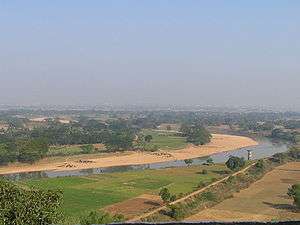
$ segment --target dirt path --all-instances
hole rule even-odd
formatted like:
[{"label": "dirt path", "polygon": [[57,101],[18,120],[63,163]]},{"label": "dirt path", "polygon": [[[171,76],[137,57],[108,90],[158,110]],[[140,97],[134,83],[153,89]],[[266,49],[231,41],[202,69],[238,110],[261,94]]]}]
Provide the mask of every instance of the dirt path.
[{"label": "dirt path", "polygon": [[217,221],[260,221],[283,220],[300,220],[300,211],[297,212],[292,204],[292,199],[287,196],[287,190],[290,185],[295,183],[300,182],[300,162],[293,162],[278,167],[268,173],[260,180],[254,183],[248,188],[240,192],[235,194],[233,198],[228,199],[213,207],[202,211],[186,219],[188,221],[210,220]]},{"label": "dirt path", "polygon": [[[191,193],[192,194],[187,195],[182,198],[178,199],[175,201],[170,203],[170,205],[173,205],[184,201],[200,193],[205,191],[211,187],[216,185],[226,180],[231,176],[235,176],[239,174],[243,173],[251,167],[254,163],[250,165],[241,170],[230,175],[215,182],[214,182],[207,186],[203,188]],[[137,216],[130,220],[130,222],[136,221],[140,221],[143,218],[153,215],[153,214],[165,209],[166,209],[166,206],[162,206],[150,212]]]},{"label": "dirt path", "polygon": [[[0,175],[3,174],[23,172],[27,172],[51,170],[62,171],[94,168],[127,165],[137,165],[150,163],[154,163],[177,160],[181,160],[206,156],[216,153],[221,152],[229,151],[245,147],[253,146],[258,144],[257,142],[247,137],[230,135],[217,134],[213,134],[211,142],[202,146],[189,146],[183,149],[170,151],[164,151],[166,154],[159,155],[151,153],[141,152],[127,152],[120,154],[113,154],[104,156],[88,155],[72,157],[61,157],[55,161],[51,161],[51,158],[44,159],[31,165],[25,164],[16,164],[0,167]],[[81,156],[84,160],[80,160]]]}]

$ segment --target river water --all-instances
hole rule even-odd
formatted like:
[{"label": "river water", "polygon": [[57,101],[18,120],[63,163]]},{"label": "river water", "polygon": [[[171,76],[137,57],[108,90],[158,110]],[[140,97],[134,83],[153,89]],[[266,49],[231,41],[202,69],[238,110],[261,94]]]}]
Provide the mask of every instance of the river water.
[{"label": "river water", "polygon": [[[2,176],[12,180],[36,179],[43,178],[65,177],[67,176],[85,176],[93,174],[111,173],[118,172],[132,171],[137,170],[152,169],[156,169],[178,167],[186,167],[187,165],[184,160],[176,160],[172,161],[157,163],[138,165],[122,166],[118,166],[99,168],[86,169],[67,171],[55,171],[53,170],[47,171],[27,172],[8,174]],[[281,142],[275,142],[268,139],[258,139],[259,145],[251,147],[248,147],[226,152],[219,153],[204,157],[197,158],[193,159],[192,165],[200,165],[206,162],[209,157],[212,158],[215,163],[221,163],[226,162],[230,155],[247,158],[247,150],[252,150],[252,159],[259,159],[271,156],[276,153],[284,152],[288,150],[288,144]]]}]

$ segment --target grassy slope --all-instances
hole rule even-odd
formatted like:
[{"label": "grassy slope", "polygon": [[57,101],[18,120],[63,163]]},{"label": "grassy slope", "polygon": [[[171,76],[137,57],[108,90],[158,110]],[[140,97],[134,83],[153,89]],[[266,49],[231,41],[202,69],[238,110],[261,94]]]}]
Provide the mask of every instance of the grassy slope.
[{"label": "grassy slope", "polygon": [[159,131],[149,130],[143,130],[143,133],[146,135],[150,134],[153,138],[151,142],[152,144],[157,145],[159,149],[168,150],[175,149],[179,149],[183,148],[187,146],[186,138],[184,137],[180,137],[175,135],[175,133]]},{"label": "grassy slope", "polygon": [[[119,173],[97,175],[93,175],[86,177],[75,177],[53,178],[34,180],[29,180],[21,183],[31,186],[48,189],[62,189],[64,193],[64,204],[63,209],[67,216],[76,217],[85,212],[90,210],[99,209],[111,204],[123,201],[145,193],[152,193],[157,194],[162,186],[168,186],[172,194],[187,193],[192,191],[196,188],[200,181],[211,181],[212,178],[218,178],[221,176],[219,172],[227,169],[222,165],[215,165],[213,166],[194,166],[187,168],[174,168],[155,170],[136,171]],[[204,168],[208,170],[208,174],[204,175],[200,173]]]}]

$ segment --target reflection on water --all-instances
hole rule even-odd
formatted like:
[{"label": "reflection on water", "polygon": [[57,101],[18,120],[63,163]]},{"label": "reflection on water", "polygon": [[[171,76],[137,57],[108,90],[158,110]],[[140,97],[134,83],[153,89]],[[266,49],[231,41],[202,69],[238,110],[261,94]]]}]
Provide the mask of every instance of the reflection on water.
[{"label": "reflection on water", "polygon": [[[182,160],[177,160],[173,161],[149,164],[126,166],[117,166],[102,168],[97,168],[87,169],[68,171],[51,171],[29,172],[18,173],[5,175],[3,176],[13,180],[34,179],[51,177],[50,178],[56,177],[77,176],[84,176],[94,174],[109,173],[131,171],[135,170],[154,169],[166,168],[177,167],[185,167],[188,165]],[[252,159],[259,159],[271,156],[273,154],[287,151],[288,147],[285,143],[279,142],[274,142],[267,139],[261,139],[258,146],[248,147],[232,151],[219,153],[204,157],[198,158],[193,159],[192,165],[200,165],[206,162],[206,161],[210,156],[215,163],[221,163],[226,161],[230,155],[247,158],[247,150],[252,150]]]}]

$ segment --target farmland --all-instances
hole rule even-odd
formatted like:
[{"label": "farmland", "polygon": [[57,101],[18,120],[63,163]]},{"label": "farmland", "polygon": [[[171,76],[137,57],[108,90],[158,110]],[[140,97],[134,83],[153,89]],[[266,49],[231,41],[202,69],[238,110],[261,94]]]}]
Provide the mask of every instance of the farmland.
[{"label": "farmland", "polygon": [[159,149],[164,150],[172,150],[185,148],[187,145],[186,139],[185,137],[181,137],[177,135],[176,136],[176,132],[172,132],[152,130],[143,130],[143,133],[146,135],[150,135],[153,137],[152,141],[151,141],[153,145],[156,145]]},{"label": "farmland", "polygon": [[300,214],[293,205],[293,200],[287,194],[288,187],[293,184],[299,182],[300,178],[300,162],[292,162],[278,167],[264,176],[261,180],[257,181],[248,188],[238,193],[234,194],[234,197],[224,201],[214,207],[202,211],[186,219],[189,221],[208,220],[221,221],[233,221],[240,220],[238,221],[252,220],[256,221],[287,220],[291,220],[300,219]]},{"label": "farmland", "polygon": [[[224,171],[228,171],[224,165],[216,164],[217,165],[205,166],[192,166],[185,168],[172,168],[156,170],[149,170],[108,174],[94,175],[83,177],[45,178],[47,179],[31,180],[21,182],[21,185],[30,186],[45,189],[62,189],[64,197],[63,210],[68,217],[73,218],[74,222],[81,215],[87,211],[100,209],[116,203],[137,197],[140,195],[147,194],[157,195],[160,189],[167,186],[171,193],[177,195],[186,194],[195,190],[200,182],[210,182],[214,179],[217,179],[224,176]],[[202,174],[203,169],[207,170],[208,174]]]}]

